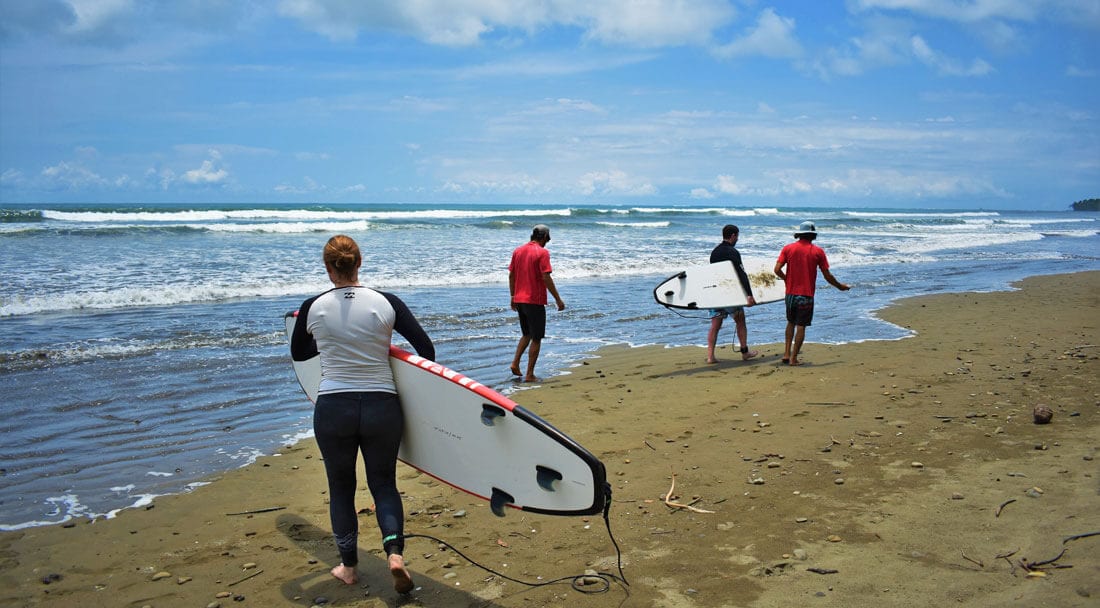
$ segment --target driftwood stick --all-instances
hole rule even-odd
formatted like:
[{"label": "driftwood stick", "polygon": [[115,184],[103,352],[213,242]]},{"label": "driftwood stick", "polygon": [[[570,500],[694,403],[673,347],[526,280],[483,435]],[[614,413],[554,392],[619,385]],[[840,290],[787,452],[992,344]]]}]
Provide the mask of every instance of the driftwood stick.
[{"label": "driftwood stick", "polygon": [[1100,535],[1100,531],[1091,532],[1080,534],[1070,536],[1063,539],[1063,544],[1075,540],[1082,538],[1090,537]]},{"label": "driftwood stick", "polygon": [[664,498],[664,502],[668,507],[686,509],[699,513],[713,513],[715,512],[698,508],[688,504],[684,504],[673,501],[671,499],[675,486],[675,480],[676,476],[673,472],[671,485],[669,490]]},{"label": "driftwood stick", "polygon": [[1020,564],[1025,570],[1031,571],[1053,563],[1063,557],[1067,550],[1067,548],[1063,548],[1059,554],[1053,558],[1034,562],[1029,562],[1025,559],[1021,557]]},{"label": "driftwood stick", "polygon": [[259,570],[243,578],[233,582],[229,583],[228,586],[233,586],[250,579],[259,575],[263,573],[263,570]]},{"label": "driftwood stick", "polygon": [[1003,509],[1008,505],[1012,503],[1016,502],[1016,499],[1009,499],[998,506],[995,512],[995,517],[999,517]]},{"label": "driftwood stick", "polygon": [[285,506],[281,506],[277,507],[273,507],[233,513],[227,513],[226,516],[247,515],[256,514],[276,511],[285,509]]},{"label": "driftwood stick", "polygon": [[965,555],[965,553],[961,553],[962,557],[966,560],[977,565],[980,568],[984,568],[984,563],[978,560],[975,560]]}]

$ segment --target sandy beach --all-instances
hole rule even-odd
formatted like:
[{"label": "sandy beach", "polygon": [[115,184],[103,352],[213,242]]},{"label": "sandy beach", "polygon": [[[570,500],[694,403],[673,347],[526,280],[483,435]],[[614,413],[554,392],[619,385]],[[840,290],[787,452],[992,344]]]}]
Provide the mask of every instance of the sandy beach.
[{"label": "sandy beach", "polygon": [[[362,490],[361,584],[345,587],[327,573],[338,558],[330,536],[323,468],[314,442],[302,442],[185,495],[160,497],[148,508],[124,510],[118,517],[0,533],[0,604],[7,606],[365,606],[513,607],[927,606],[1100,606],[1100,313],[1100,272],[1029,278],[1011,292],[950,294],[908,299],[880,312],[879,317],[915,332],[904,340],[828,346],[815,343],[811,326],[798,369],[780,364],[781,337],[749,333],[763,356],[745,363],[729,348],[727,328],[717,365],[706,365],[704,347],[607,348],[571,372],[513,396],[601,457],[613,488],[610,524],[628,586],[612,579],[604,593],[583,593],[562,582],[534,587],[504,580],[429,539],[410,538],[405,556],[417,587],[408,597],[396,596],[380,550],[367,490]],[[602,517],[555,518],[512,511],[499,519],[484,504],[403,466],[398,479],[406,501],[406,533],[436,536],[483,565],[515,579],[536,583],[596,571],[619,576],[617,554]],[[1034,422],[1033,408],[1047,405],[1054,414],[1048,425]]]}]

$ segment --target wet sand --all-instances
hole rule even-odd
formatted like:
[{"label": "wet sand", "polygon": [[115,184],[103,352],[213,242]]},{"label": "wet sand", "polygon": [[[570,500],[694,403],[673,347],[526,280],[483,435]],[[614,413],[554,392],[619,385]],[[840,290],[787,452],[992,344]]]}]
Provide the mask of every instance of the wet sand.
[{"label": "wet sand", "polygon": [[[328,572],[338,559],[329,531],[323,467],[313,441],[302,442],[185,495],[158,498],[150,508],[125,510],[116,518],[0,533],[0,604],[7,606],[468,606],[503,607],[934,606],[1100,606],[1100,535],[1080,536],[1100,531],[1100,272],[1029,278],[1011,292],[939,295],[906,300],[879,313],[882,318],[915,332],[904,340],[831,346],[816,344],[811,326],[798,369],[781,364],[781,336],[749,335],[763,356],[745,363],[727,344],[718,351],[721,364],[707,365],[704,347],[607,348],[574,370],[514,397],[590,449],[606,464],[614,495],[609,520],[629,586],[613,580],[605,593],[581,593],[565,582],[531,587],[492,575],[431,540],[410,538],[405,556],[417,588],[407,597],[395,594],[371,514],[362,514],[360,582],[342,586]],[[535,583],[594,571],[618,575],[616,552],[601,516],[558,518],[512,511],[497,519],[484,504],[402,465],[399,483],[406,499],[407,533],[436,536],[486,566],[513,578]],[[1054,411],[1050,424],[1035,424],[1032,409],[1042,403]],[[359,506],[371,506],[364,488]],[[697,510],[667,506],[666,499]]]}]

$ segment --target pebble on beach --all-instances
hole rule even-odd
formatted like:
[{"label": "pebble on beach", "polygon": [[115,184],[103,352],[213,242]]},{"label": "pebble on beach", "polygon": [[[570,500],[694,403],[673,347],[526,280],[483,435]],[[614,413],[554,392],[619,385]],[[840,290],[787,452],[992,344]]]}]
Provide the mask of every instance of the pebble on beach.
[{"label": "pebble on beach", "polygon": [[1049,407],[1040,403],[1033,408],[1033,416],[1035,424],[1047,424],[1051,422],[1053,415],[1053,410]]}]

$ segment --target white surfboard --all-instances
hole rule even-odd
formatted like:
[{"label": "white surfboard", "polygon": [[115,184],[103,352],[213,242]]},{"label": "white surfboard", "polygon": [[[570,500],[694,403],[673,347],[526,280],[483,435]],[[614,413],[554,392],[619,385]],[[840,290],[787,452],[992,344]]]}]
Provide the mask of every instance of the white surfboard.
[{"label": "white surfboard", "polygon": [[[503,517],[505,507],[552,515],[589,515],[603,511],[608,492],[604,465],[591,453],[543,419],[490,388],[434,362],[391,346],[390,362],[405,418],[405,429],[398,457],[401,461],[453,487],[489,501],[493,513]],[[319,355],[306,361],[292,362],[300,385],[311,401],[316,402],[321,375]],[[287,339],[292,335],[297,311],[285,314]]]},{"label": "white surfboard", "polygon": [[[727,261],[690,267],[666,279],[654,289],[654,299],[665,307],[689,309],[708,309],[747,305],[748,301],[732,263]],[[775,275],[773,263],[761,260],[745,260],[744,264],[752,289],[752,294],[757,305],[785,300],[785,283]]]}]

